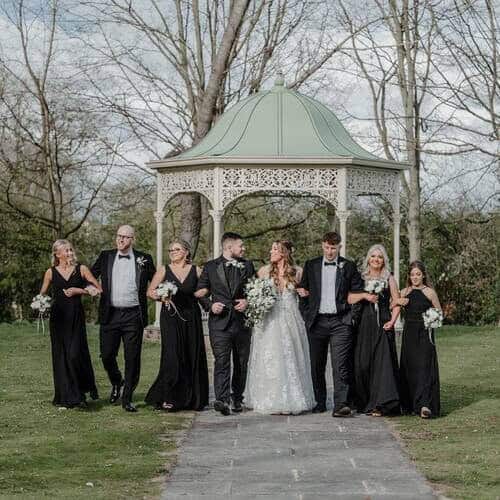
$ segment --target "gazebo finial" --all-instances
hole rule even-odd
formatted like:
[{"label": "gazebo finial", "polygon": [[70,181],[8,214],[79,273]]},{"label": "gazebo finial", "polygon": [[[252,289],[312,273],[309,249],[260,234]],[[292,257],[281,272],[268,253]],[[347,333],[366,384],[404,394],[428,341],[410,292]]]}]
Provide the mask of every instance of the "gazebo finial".
[{"label": "gazebo finial", "polygon": [[285,84],[284,75],[282,71],[280,70],[278,70],[274,85],[276,87],[283,87]]}]

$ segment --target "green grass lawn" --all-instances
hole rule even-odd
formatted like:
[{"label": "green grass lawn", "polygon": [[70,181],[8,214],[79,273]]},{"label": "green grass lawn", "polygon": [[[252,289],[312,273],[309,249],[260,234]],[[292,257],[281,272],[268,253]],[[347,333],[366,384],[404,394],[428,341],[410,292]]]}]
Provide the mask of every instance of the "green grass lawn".
[{"label": "green grass lawn", "polygon": [[89,342],[101,400],[89,403],[89,410],[63,410],[52,406],[53,388],[49,336],[37,332],[35,326],[24,324],[0,324],[0,498],[141,498],[158,496],[162,482],[153,480],[166,472],[172,461],[176,435],[190,424],[192,413],[167,414],[154,411],[142,403],[145,393],[155,377],[159,364],[159,344],[145,343],[143,348],[141,380],[134,397],[139,409],[137,414],[126,413],[118,406],[112,406],[107,402],[110,386],[98,356],[98,336],[96,327],[90,329]]},{"label": "green grass lawn", "polygon": [[448,497],[459,499],[500,499],[500,372],[499,368],[500,352],[500,330],[493,327],[449,327],[442,328],[436,335],[440,369],[442,414],[441,418],[425,420],[415,417],[401,417],[391,420],[421,472]]}]

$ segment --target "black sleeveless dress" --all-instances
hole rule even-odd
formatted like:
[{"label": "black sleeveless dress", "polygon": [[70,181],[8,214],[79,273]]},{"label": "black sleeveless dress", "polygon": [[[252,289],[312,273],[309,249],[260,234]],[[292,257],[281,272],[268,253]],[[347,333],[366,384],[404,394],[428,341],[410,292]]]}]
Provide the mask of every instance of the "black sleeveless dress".
[{"label": "black sleeveless dress", "polygon": [[80,271],[80,265],[76,265],[75,269],[69,279],[65,280],[55,267],[52,267],[52,287],[53,301],[50,313],[50,331],[52,351],[52,360],[55,395],[53,401],[54,405],[70,407],[76,406],[86,400],[85,394],[89,392],[94,400],[98,397],[94,374],[87,339],[85,317],[80,295],[68,297],[64,294],[63,290],[71,287],[84,288],[87,284]]},{"label": "black sleeveless dress", "polygon": [[200,308],[194,294],[196,290],[198,279],[195,266],[193,266],[182,284],[167,265],[164,280],[174,282],[179,289],[172,299],[177,311],[171,306],[169,310],[163,303],[160,318],[160,325],[162,342],[159,374],[149,391],[145,399],[146,403],[159,407],[164,402],[172,404],[175,410],[191,409],[196,410],[202,410],[208,403],[209,392],[208,377],[208,371]]},{"label": "black sleeveless dress", "polygon": [[385,331],[382,326],[391,319],[390,306],[390,291],[386,288],[379,296],[379,324],[377,324],[377,315],[374,304],[363,300],[361,304],[361,317],[358,329],[354,358],[355,394],[355,402],[358,412],[367,413],[377,409],[386,414],[395,414],[400,412],[397,355],[394,330]]},{"label": "black sleeveless dress", "polygon": [[405,308],[404,323],[400,361],[401,365],[401,401],[404,412],[420,414],[421,408],[425,406],[431,410],[433,416],[438,416],[440,412],[440,390],[438,362],[436,348],[434,344],[434,332],[432,332],[432,344],[429,338],[429,334],[423,323],[422,313],[432,307],[432,303],[420,289],[413,289],[407,296],[409,302]]}]

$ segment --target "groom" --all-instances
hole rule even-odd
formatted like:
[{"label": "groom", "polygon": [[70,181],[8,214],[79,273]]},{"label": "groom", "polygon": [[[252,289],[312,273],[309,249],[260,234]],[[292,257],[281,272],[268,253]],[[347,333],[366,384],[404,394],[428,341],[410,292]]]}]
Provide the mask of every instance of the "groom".
[{"label": "groom", "polygon": [[301,281],[297,292],[302,298],[302,311],[307,329],[310,348],[311,370],[314,392],[317,404],[312,413],[326,412],[326,390],[325,371],[328,351],[330,347],[332,361],[334,388],[334,417],[343,417],[350,416],[349,398],[351,389],[353,336],[352,327],[353,316],[351,307],[347,301],[348,292],[363,292],[363,283],[354,263],[340,256],[341,238],[335,231],[324,234],[322,244],[323,256],[306,261]]},{"label": "groom", "polygon": [[[232,411],[237,413],[242,411],[243,392],[245,387],[250,346],[250,329],[244,325],[244,311],[247,305],[247,301],[244,297],[244,287],[247,282],[255,273],[254,266],[250,261],[243,259],[245,249],[242,238],[238,233],[226,232],[222,237],[222,246],[223,252],[221,256],[206,263],[199,280],[196,294],[205,310],[209,311],[209,336],[214,358],[214,388],[215,396],[214,409],[227,417],[230,413],[230,385],[232,389]],[[231,354],[233,362],[233,372],[231,378]]]}]

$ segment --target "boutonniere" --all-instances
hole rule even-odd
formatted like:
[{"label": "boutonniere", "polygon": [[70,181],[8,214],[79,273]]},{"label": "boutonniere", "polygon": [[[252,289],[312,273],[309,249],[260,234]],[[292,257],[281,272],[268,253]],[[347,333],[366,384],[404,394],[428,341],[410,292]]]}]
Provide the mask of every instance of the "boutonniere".
[{"label": "boutonniere", "polygon": [[140,267],[144,267],[146,263],[146,259],[144,257],[140,256],[136,258],[136,262]]},{"label": "boutonniere", "polygon": [[243,262],[236,260],[231,260],[225,263],[226,267],[232,266],[237,268],[238,269],[242,270],[245,269],[245,265]]},{"label": "boutonniere", "polygon": [[345,261],[342,261],[338,263],[338,267],[339,269],[343,269],[344,265],[345,265]]}]

